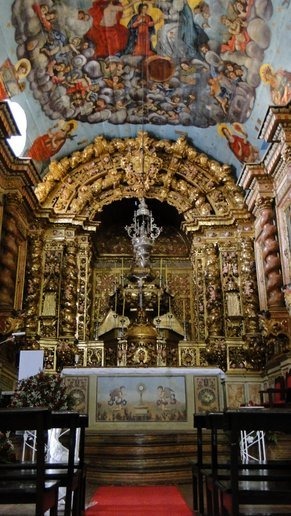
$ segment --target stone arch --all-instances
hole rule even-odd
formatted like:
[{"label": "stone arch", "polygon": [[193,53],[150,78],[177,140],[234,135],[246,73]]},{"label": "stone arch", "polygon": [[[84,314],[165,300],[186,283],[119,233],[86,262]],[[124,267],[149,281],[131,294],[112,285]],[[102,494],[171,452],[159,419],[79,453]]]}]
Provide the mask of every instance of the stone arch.
[{"label": "stone arch", "polygon": [[58,161],[53,161],[41,183],[37,185],[35,192],[43,208],[49,209],[51,214],[58,218],[65,215],[67,220],[79,220],[92,222],[105,205],[125,198],[152,198],[172,205],[184,219],[184,224],[192,231],[204,225],[231,225],[238,219],[248,217],[241,190],[236,184],[228,165],[219,163],[188,144],[186,138],[182,135],[177,141],[157,140],[145,132],[139,132],[136,138],[106,140],[103,136],[99,136],[84,149]]}]

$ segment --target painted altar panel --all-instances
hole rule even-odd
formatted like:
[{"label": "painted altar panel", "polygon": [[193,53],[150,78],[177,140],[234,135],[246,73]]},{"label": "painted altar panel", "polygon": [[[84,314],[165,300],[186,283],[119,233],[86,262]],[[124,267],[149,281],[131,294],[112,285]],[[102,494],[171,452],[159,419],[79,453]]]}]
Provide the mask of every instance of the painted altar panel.
[{"label": "painted altar panel", "polygon": [[240,405],[246,401],[245,398],[245,383],[241,382],[239,383],[233,382],[226,385],[227,406],[230,410],[231,409],[239,408]]},{"label": "painted altar panel", "polygon": [[126,376],[112,376],[97,378],[96,413],[96,421],[106,422],[113,421],[117,421],[138,422],[139,421],[167,423],[169,421],[187,421],[187,409],[185,377],[181,376],[136,376],[132,377]]},{"label": "painted altar panel", "polygon": [[[195,388],[198,396],[202,385],[203,389],[206,384],[212,387],[216,396],[211,407],[217,406],[223,408],[222,384],[224,377],[224,372],[217,368],[127,368],[64,368],[62,374],[70,380],[87,377],[89,386],[88,391],[88,403],[89,425],[90,429],[105,431],[161,431],[193,431],[193,415],[197,408],[195,400]],[[200,385],[194,383],[194,377],[200,378]],[[209,406],[204,405],[202,410],[209,410]]]}]

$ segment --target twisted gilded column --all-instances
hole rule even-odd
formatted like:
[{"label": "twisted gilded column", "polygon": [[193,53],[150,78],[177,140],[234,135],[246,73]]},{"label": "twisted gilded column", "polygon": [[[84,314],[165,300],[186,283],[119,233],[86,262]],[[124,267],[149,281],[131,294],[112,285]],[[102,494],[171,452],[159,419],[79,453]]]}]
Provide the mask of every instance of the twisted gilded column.
[{"label": "twisted gilded column", "polygon": [[284,299],[282,289],[282,282],[281,265],[277,229],[272,199],[260,197],[257,202],[260,218],[259,223],[261,228],[260,243],[261,243],[264,272],[266,280],[266,284],[267,302],[269,307],[282,307],[284,304]]},{"label": "twisted gilded column", "polygon": [[28,241],[28,257],[26,275],[25,298],[24,302],[26,325],[26,330],[28,334],[38,333],[38,319],[40,300],[41,293],[40,286],[41,282],[42,268],[43,238],[43,234],[39,232],[31,234]]},{"label": "twisted gilded column", "polygon": [[76,308],[77,292],[78,278],[77,255],[77,246],[73,241],[65,245],[62,268],[62,284],[60,306],[60,337],[74,337],[76,333]]},{"label": "twisted gilded column", "polygon": [[13,214],[9,213],[5,214],[3,226],[3,232],[1,242],[0,267],[1,271],[0,282],[0,306],[2,307],[13,308],[14,302],[14,293],[16,276],[18,251],[17,240],[17,226]]},{"label": "twisted gilded column", "polygon": [[76,337],[82,341],[90,338],[90,318],[92,294],[92,265],[91,263],[93,254],[92,249],[92,242],[89,235],[82,235],[78,241],[78,277],[77,300],[77,320]]}]

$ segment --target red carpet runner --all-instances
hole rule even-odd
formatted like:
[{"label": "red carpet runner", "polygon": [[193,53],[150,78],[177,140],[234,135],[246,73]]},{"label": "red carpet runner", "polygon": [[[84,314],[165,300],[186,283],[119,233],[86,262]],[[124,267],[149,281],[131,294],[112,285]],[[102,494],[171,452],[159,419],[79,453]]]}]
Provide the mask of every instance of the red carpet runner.
[{"label": "red carpet runner", "polygon": [[180,516],[190,516],[194,514],[187,505],[178,489],[174,486],[114,486],[112,487],[101,487],[96,490],[85,513],[85,516]]}]

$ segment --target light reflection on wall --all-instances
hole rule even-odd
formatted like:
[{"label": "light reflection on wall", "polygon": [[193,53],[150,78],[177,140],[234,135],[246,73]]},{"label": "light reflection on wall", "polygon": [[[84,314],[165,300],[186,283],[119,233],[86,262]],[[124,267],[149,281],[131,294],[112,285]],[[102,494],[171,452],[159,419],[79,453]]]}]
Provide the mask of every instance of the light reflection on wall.
[{"label": "light reflection on wall", "polygon": [[27,120],[26,115],[23,109],[17,102],[13,101],[7,100],[13,116],[18,128],[20,135],[14,136],[6,140],[8,143],[15,156],[19,157],[23,153],[25,146],[26,142]]}]

